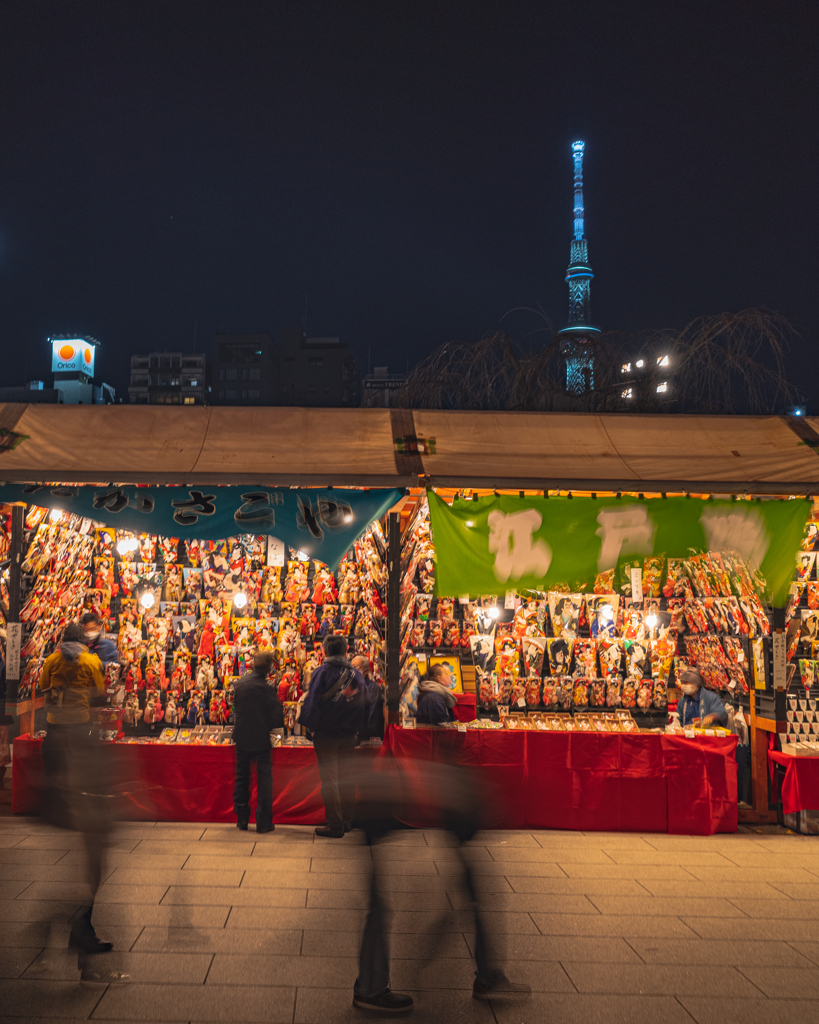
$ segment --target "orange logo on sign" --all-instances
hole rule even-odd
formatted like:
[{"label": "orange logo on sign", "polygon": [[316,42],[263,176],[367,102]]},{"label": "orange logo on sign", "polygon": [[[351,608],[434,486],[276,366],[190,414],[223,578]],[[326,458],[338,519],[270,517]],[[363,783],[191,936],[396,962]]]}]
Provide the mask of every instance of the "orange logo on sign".
[{"label": "orange logo on sign", "polygon": [[83,356],[84,360],[87,365],[90,365],[91,361],[91,351],[89,347],[84,350]]},{"label": "orange logo on sign", "polygon": [[73,346],[69,345],[63,345],[59,350],[59,356],[62,361],[69,361],[74,357],[75,351]]}]

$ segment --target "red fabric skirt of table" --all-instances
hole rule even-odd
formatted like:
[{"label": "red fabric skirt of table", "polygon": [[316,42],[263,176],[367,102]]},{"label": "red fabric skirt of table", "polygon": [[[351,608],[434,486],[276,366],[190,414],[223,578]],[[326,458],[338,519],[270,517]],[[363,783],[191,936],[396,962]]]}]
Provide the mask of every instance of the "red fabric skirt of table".
[{"label": "red fabric skirt of table", "polygon": [[[398,781],[395,816],[409,825],[428,828],[437,822],[423,762],[439,761],[475,769],[475,784],[482,786],[483,825],[495,829],[551,829],[664,832],[701,835],[737,831],[737,779],[734,737],[695,739],[666,735],[388,729],[383,748],[357,748],[357,767],[366,767],[375,754],[379,768],[393,763]],[[147,820],[235,821],[232,804],[234,748],[150,744],[134,745],[116,744],[111,747],[113,777],[127,818]],[[313,824],[325,820],[315,755],[311,747],[281,747],[273,751],[274,793],[273,820],[279,824]],[[42,778],[41,741],[20,737],[14,741],[13,811],[23,813],[34,811]]]},{"label": "red fabric skirt of table", "polygon": [[781,786],[781,796],[783,813],[788,814],[798,813],[804,810],[819,810],[819,757],[786,755],[774,750],[768,750],[768,756],[770,761],[783,766],[786,770]]}]

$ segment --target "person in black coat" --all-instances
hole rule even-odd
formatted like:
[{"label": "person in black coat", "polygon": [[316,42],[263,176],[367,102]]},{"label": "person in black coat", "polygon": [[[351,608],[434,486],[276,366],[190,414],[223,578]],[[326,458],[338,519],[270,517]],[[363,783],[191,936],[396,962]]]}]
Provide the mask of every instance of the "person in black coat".
[{"label": "person in black coat", "polygon": [[442,665],[436,665],[431,667],[427,676],[419,682],[416,718],[417,723],[437,725],[454,720],[454,714],[453,709],[457,702],[455,695],[447,685],[447,673]]},{"label": "person in black coat", "polygon": [[274,654],[268,651],[255,654],[252,672],[245,675],[235,684],[234,707],[235,722],[233,736],[236,749],[236,770],[234,796],[234,806],[239,830],[247,830],[250,816],[250,784],[251,764],[255,761],[257,778],[256,832],[261,833],[273,832],[272,813],[273,789],[270,733],[274,729],[283,727],[283,710],[274,689],[267,680],[274,663]]}]

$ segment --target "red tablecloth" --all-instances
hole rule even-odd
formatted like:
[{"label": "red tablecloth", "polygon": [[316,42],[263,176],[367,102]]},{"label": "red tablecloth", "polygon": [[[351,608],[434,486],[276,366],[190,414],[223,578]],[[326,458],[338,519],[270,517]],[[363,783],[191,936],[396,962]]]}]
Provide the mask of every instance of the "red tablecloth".
[{"label": "red tablecloth", "polygon": [[451,762],[482,769],[475,782],[486,788],[485,823],[489,829],[560,829],[665,832],[677,834],[708,834],[738,830],[736,737],[688,738],[670,735],[542,732],[413,730],[388,729],[381,755],[399,758],[403,807],[397,812],[406,822],[420,827],[434,824],[435,811],[424,812],[426,781],[422,762],[427,760]]},{"label": "red tablecloth", "polygon": [[464,693],[460,694],[456,694],[456,705],[453,710],[454,716],[456,721],[465,722],[469,722],[477,719],[477,710],[476,695],[473,693]]},{"label": "red tablecloth", "polygon": [[819,810],[819,757],[786,755],[774,750],[768,750],[769,760],[785,767],[786,771],[781,786],[781,796],[783,813],[788,814],[798,813],[804,810]]},{"label": "red tablecloth", "polygon": [[[693,834],[737,831],[737,780],[734,737],[691,739],[676,736],[443,730],[389,728],[379,757],[397,761],[401,796],[395,814],[411,826],[424,827],[437,823],[431,810],[421,760],[451,761],[478,769],[476,784],[481,784],[486,827],[502,829],[548,828],[555,829],[650,831]],[[112,770],[125,804],[125,816],[145,820],[200,821],[232,821],[234,750],[229,747],[199,747],[152,745],[111,745]],[[314,749],[284,747],[274,750],[274,822],[311,825],[324,820]],[[14,741],[12,810],[23,813],[34,810],[42,774],[41,741],[19,738]],[[379,753],[378,748],[358,748],[356,758],[370,758]]]}]

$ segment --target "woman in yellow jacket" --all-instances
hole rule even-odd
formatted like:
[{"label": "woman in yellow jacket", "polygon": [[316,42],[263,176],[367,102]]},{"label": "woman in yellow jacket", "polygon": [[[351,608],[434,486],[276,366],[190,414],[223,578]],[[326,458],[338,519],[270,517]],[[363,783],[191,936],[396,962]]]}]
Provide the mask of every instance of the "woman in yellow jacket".
[{"label": "woman in yellow jacket", "polygon": [[73,924],[68,945],[78,951],[83,980],[121,980],[122,976],[112,977],[117,972],[101,972],[92,968],[84,955],[109,951],[113,944],[99,940],[91,923],[94,898],[101,882],[104,847],[113,822],[109,789],[110,766],[104,763],[102,745],[91,737],[91,707],[105,702],[105,682],[101,660],[89,652],[83,628],[74,622],[64,629],[60,646],[43,663],[39,686],[44,695],[47,712],[47,731],[42,750],[45,773],[44,816],[53,824],[83,833],[87,854],[90,897],[82,913]]}]

